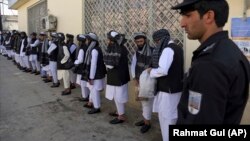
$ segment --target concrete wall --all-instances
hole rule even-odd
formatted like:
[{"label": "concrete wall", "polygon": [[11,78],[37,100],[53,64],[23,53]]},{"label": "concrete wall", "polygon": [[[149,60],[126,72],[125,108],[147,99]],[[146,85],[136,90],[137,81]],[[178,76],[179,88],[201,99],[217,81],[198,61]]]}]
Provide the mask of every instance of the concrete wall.
[{"label": "concrete wall", "polygon": [[[227,1],[229,4],[230,9],[229,14],[229,18],[227,23],[224,28],[224,29],[229,31],[229,36],[231,36],[230,27],[231,29],[231,19],[235,17],[243,17],[244,1],[245,0],[227,0]],[[185,35],[185,43],[186,41],[185,50],[185,68],[187,71],[190,66],[192,57],[193,54],[191,53],[198,47],[200,43],[197,41],[187,39]],[[250,11],[248,8],[247,12],[247,16],[250,17]]]},{"label": "concrete wall", "polygon": [[48,0],[48,14],[52,14],[57,17],[58,22],[57,26],[57,30],[58,32],[69,33],[76,35],[80,33],[82,33],[83,27],[82,28],[83,14],[82,10],[83,6],[83,0]]}]

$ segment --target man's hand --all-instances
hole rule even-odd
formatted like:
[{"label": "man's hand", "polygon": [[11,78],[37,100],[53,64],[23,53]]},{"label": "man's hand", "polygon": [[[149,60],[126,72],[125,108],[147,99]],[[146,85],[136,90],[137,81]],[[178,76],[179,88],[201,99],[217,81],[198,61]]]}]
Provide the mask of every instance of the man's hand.
[{"label": "man's hand", "polygon": [[90,85],[93,85],[94,84],[94,80],[91,79],[88,81]]},{"label": "man's hand", "polygon": [[135,99],[137,101],[139,101],[139,97],[137,95]]},{"label": "man's hand", "polygon": [[152,69],[153,68],[148,68],[147,71],[149,73],[150,75],[150,73]]},{"label": "man's hand", "polygon": [[139,87],[137,86],[135,86],[135,100],[138,101],[139,101],[139,96],[138,98],[139,92]]},{"label": "man's hand", "polygon": [[137,79],[133,79],[134,81],[135,86],[138,87],[139,85],[139,81]]}]

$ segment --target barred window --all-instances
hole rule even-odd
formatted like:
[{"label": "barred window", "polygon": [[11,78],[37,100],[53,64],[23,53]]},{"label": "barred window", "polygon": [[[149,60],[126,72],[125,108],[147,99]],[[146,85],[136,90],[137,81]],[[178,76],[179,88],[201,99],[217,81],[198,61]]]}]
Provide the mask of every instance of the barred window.
[{"label": "barred window", "polygon": [[36,32],[38,33],[42,31],[43,31],[42,22],[42,18],[46,16],[47,16],[47,2],[48,1],[44,0],[40,2],[39,2],[33,6],[29,8],[28,9],[28,34],[31,34],[32,32]]}]

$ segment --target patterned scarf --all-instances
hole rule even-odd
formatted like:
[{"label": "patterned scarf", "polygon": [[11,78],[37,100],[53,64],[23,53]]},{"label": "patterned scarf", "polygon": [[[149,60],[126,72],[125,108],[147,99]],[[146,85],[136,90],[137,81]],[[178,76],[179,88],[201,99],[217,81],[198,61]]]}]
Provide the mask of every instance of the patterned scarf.
[{"label": "patterned scarf", "polygon": [[160,38],[160,42],[156,47],[153,52],[152,57],[152,67],[154,68],[158,68],[159,66],[158,67],[160,57],[162,52],[165,47],[167,47],[170,40],[170,37],[168,36],[163,37],[161,40]]},{"label": "patterned scarf", "polygon": [[91,60],[91,53],[92,49],[96,46],[97,42],[96,41],[92,41],[89,46],[87,50],[85,55],[86,55],[84,62],[84,64],[88,66],[89,64],[90,66]]},{"label": "patterned scarf", "polygon": [[151,48],[147,42],[143,47],[143,49],[142,50],[138,50],[139,53],[145,56],[151,56],[152,54]]},{"label": "patterned scarf", "polygon": [[49,43],[48,39],[45,39],[42,44],[41,53],[47,53]]}]

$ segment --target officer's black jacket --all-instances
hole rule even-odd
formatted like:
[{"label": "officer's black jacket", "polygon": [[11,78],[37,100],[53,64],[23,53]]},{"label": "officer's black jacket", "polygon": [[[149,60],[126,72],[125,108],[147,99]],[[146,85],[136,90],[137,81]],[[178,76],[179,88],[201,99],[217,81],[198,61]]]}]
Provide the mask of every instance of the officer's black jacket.
[{"label": "officer's black jacket", "polygon": [[[233,41],[228,38],[228,31],[223,31],[214,34],[201,44],[199,48],[195,51],[193,53],[192,63],[184,81],[184,90],[178,106],[178,117],[177,124],[239,124],[241,120],[248,98],[249,92],[250,68],[249,62]],[[189,104],[195,104],[196,112],[191,111],[193,105]]]}]

